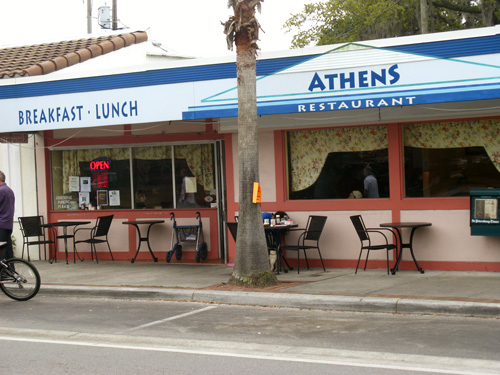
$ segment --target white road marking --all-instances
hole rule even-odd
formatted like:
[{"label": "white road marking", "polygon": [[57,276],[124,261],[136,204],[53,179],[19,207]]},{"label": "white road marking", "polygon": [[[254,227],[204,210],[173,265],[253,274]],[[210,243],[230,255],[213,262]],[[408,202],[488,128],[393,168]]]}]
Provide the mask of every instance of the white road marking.
[{"label": "white road marking", "polygon": [[[31,343],[65,345],[131,350],[151,351],[228,357],[264,360],[271,360],[344,366],[359,368],[374,368],[411,371],[426,373],[453,374],[458,375],[491,375],[499,373],[500,364],[496,361],[415,355],[406,355],[402,360],[398,360],[399,355],[385,353],[361,352],[304,347],[282,347],[277,351],[271,350],[277,346],[251,344],[255,349],[255,354],[249,353],[248,344],[241,343],[244,348],[238,353],[238,346],[234,342],[225,344],[218,342],[206,342],[209,349],[203,349],[203,341],[197,343],[197,349],[192,349],[189,345],[180,345],[176,342],[174,347],[156,344],[152,338],[142,338],[142,344],[128,344],[116,342],[116,339],[123,340],[123,336],[106,336],[107,340],[101,335],[74,333],[64,338],[35,338],[11,335],[5,336],[0,336],[0,341],[24,342]],[[386,364],[392,359],[393,364]],[[55,333],[56,337],[63,333]],[[180,347],[185,346],[186,350]]]},{"label": "white road marking", "polygon": [[216,305],[212,305],[201,309],[174,316],[160,320],[159,320],[138,326],[128,329],[122,332],[129,332],[138,330],[144,328],[170,321],[182,318],[203,312],[209,310],[213,309],[218,307]]}]

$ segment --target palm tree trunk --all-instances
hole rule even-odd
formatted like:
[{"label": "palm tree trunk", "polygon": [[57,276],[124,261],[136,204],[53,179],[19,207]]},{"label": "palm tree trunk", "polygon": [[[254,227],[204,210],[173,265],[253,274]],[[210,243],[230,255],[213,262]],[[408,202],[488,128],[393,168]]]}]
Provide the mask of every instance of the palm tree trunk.
[{"label": "palm tree trunk", "polygon": [[235,14],[228,22],[233,25],[234,39],[237,51],[236,56],[238,96],[238,139],[239,161],[239,216],[235,260],[232,277],[229,281],[231,284],[260,287],[277,284],[277,280],[275,275],[270,271],[269,260],[262,219],[260,203],[253,203],[253,182],[259,182],[259,165],[257,104],[256,95],[256,41],[258,33],[258,24],[255,19],[255,6],[261,1],[253,0],[246,0],[242,2],[234,1],[230,2]]}]

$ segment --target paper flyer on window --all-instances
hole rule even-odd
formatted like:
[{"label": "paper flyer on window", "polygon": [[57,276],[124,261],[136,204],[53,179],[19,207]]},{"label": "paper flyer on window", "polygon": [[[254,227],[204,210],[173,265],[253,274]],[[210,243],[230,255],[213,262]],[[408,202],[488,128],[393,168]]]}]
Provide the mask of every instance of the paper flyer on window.
[{"label": "paper flyer on window", "polygon": [[112,206],[120,206],[120,194],[119,190],[112,190],[110,191],[109,192],[109,205]]},{"label": "paper flyer on window", "polygon": [[80,180],[81,187],[80,191],[83,192],[90,192],[91,190],[91,178],[89,177],[81,177]]},{"label": "paper flyer on window", "polygon": [[72,192],[79,192],[80,190],[80,181],[78,176],[69,176],[69,191]]}]

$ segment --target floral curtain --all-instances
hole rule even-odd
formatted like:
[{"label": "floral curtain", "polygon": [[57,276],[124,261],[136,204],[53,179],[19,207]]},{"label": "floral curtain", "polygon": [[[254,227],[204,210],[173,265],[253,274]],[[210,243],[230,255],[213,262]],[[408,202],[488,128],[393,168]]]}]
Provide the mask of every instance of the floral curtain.
[{"label": "floral curtain", "polygon": [[180,159],[185,159],[191,172],[196,178],[197,182],[204,187],[205,190],[211,190],[215,188],[214,179],[214,171],[213,150],[211,144],[194,144],[192,145],[174,146],[175,158]]},{"label": "floral curtain", "polygon": [[451,122],[430,123],[420,124],[410,124],[405,126],[404,137],[404,142],[405,146],[421,148],[441,148],[484,147],[489,157],[499,172],[500,170],[500,120],[496,119],[491,119],[487,120],[482,120]]},{"label": "floral curtain", "polygon": [[329,153],[336,152],[345,152],[368,151],[388,148],[387,126],[369,126],[365,127],[354,127],[288,132],[289,140],[290,170],[291,171],[292,191],[300,191],[314,184],[320,174]]},{"label": "floral curtain", "polygon": [[172,158],[171,147],[169,146],[146,146],[144,147],[135,147],[131,150],[133,150],[133,156],[135,159],[148,160],[163,160]]},{"label": "floral curtain", "polygon": [[62,173],[63,179],[63,191],[65,194],[69,193],[69,176],[80,176],[80,168],[79,163],[83,161],[91,161],[97,158],[106,157],[115,160],[124,160],[130,158],[129,148],[109,148],[107,149],[88,149],[66,150],[62,151],[62,161],[63,169]]}]

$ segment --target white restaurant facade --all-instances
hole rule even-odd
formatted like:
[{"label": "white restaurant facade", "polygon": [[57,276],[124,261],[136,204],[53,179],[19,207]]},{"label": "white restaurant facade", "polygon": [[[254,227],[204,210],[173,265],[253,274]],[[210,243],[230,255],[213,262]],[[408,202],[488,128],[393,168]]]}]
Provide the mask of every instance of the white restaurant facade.
[{"label": "white restaurant facade", "polygon": [[[414,241],[416,257],[423,269],[500,271],[500,238],[493,236],[472,236],[470,228],[470,189],[500,188],[500,27],[468,30],[317,47],[260,54],[257,67],[260,179],[264,211],[286,211],[292,220],[303,225],[311,213],[329,216],[321,242],[322,253],[327,267],[355,267],[360,244],[348,216],[360,213],[371,228],[388,221],[431,221],[432,227],[417,230]],[[172,225],[169,214],[174,211],[179,224],[193,224],[197,212],[201,213],[209,260],[234,261],[234,243],[227,234],[225,221],[232,221],[238,210],[237,96],[234,58],[173,60],[131,65],[126,56],[136,47],[114,52],[112,58],[101,57],[43,76],[0,79],[0,131],[32,134],[35,176],[22,172],[23,198],[36,183],[37,210],[48,221],[90,219],[109,213],[115,214],[109,238],[115,259],[129,260],[135,255],[137,237],[134,228],[121,223],[137,219],[164,219],[165,223],[152,227],[151,246],[161,262],[171,247]],[[379,198],[348,199],[350,191],[363,189],[363,167],[370,163],[379,186]],[[196,204],[187,205],[179,201],[182,169],[188,173]],[[369,266],[385,268],[384,254],[373,254]],[[80,210],[82,199],[101,206],[101,210]],[[400,269],[415,269],[410,256],[405,253]],[[147,195],[146,208],[139,208],[138,193]],[[194,248],[186,247],[183,259],[194,258]],[[149,253],[143,248],[137,259],[151,260]],[[90,183],[89,191],[82,189],[81,181]],[[87,250],[79,247],[79,253],[89,259]],[[108,258],[106,247],[99,256]],[[319,266],[317,259],[312,259],[312,266]]]}]

